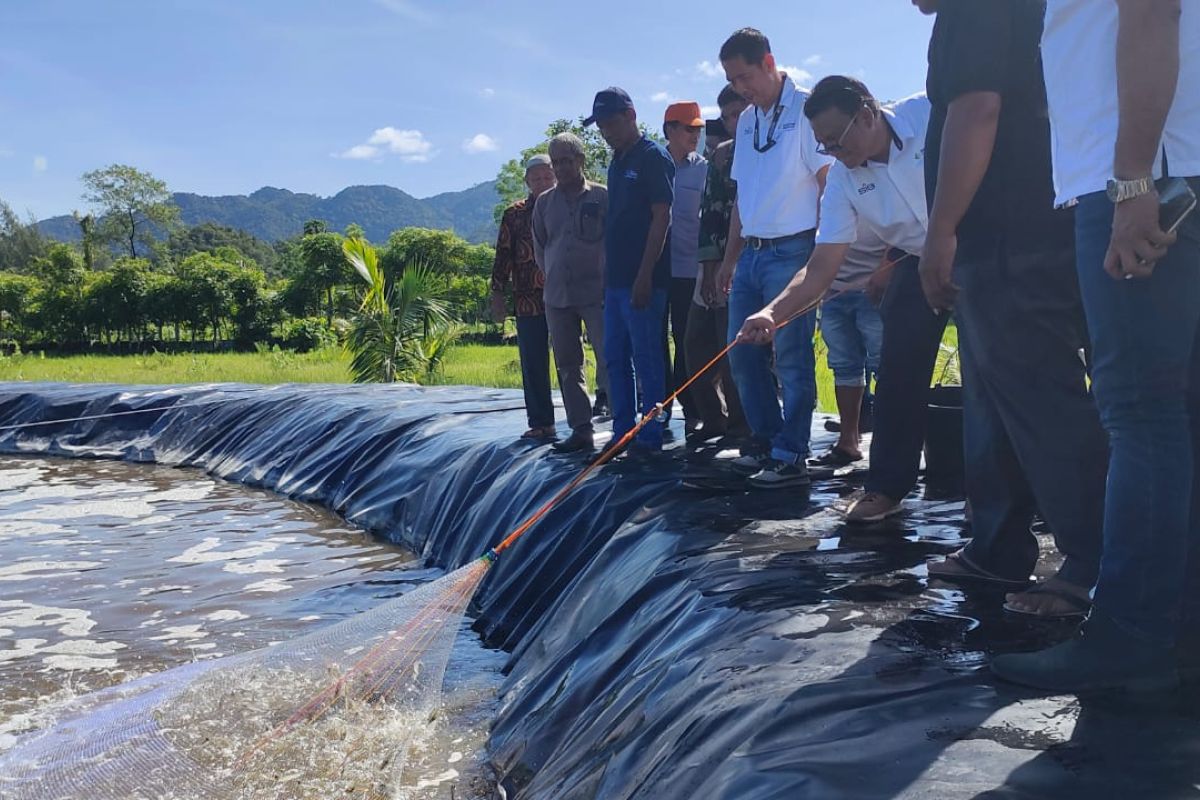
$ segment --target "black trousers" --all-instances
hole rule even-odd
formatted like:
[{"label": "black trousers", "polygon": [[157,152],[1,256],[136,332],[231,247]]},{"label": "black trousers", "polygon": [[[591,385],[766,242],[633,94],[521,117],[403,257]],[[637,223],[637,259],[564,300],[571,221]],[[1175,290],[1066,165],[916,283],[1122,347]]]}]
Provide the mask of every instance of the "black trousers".
[{"label": "black trousers", "polygon": [[545,314],[534,316],[517,316],[516,323],[519,356],[528,423],[531,428],[554,426],[554,410],[551,392],[549,332]]},{"label": "black trousers", "polygon": [[[668,393],[672,393],[690,377],[687,367],[686,348],[687,324],[695,288],[695,279],[672,277],[668,291],[668,303],[663,325],[662,340],[665,363],[666,386]],[[690,389],[681,394],[679,398],[684,417],[690,420],[700,418]],[[670,328],[670,337],[674,343],[675,348],[673,359],[668,344],[668,321]],[[672,405],[668,404],[665,408],[669,411]]]},{"label": "black trousers", "polygon": [[972,539],[965,552],[973,564],[1012,580],[1029,578],[1040,551],[1029,525],[1037,512],[1048,522],[1064,560],[1058,576],[1078,586],[1093,587],[1099,568],[1108,448],[1096,405],[1088,387],[1084,351],[1088,341],[1076,273],[1074,249],[1069,245],[1033,252],[1012,252],[1003,238],[957,262],[954,276],[961,290],[956,307],[963,375],[966,488],[973,512]]}]

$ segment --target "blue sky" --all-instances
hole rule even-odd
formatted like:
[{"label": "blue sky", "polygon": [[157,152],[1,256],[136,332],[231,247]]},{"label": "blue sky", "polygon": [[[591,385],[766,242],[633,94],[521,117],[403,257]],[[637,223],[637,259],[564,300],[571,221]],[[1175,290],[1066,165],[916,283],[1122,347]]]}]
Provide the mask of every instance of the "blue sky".
[{"label": "blue sky", "polygon": [[164,179],[173,191],[239,195],[267,185],[328,196],[353,184],[390,184],[419,197],[464,188],[494,177],[500,164],[539,139],[548,121],[587,113],[595,90],[616,83],[631,92],[642,119],[656,124],[670,99],[694,99],[710,107],[724,82],[715,56],[726,35],[747,24],[766,31],[779,61],[808,83],[832,71],[857,74],[883,99],[905,96],[922,89],[930,23],[905,0],[815,0],[672,3],[618,0],[590,4],[541,0],[59,0],[6,1],[0,38],[0,196],[19,212],[45,217],[83,207],[79,175],[114,162],[129,163]]}]

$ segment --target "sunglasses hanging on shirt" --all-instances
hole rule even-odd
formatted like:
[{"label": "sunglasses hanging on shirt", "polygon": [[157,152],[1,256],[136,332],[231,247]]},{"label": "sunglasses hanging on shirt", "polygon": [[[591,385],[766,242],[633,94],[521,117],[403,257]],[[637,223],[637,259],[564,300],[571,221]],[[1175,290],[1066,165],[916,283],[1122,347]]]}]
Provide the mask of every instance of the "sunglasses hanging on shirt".
[{"label": "sunglasses hanging on shirt", "polygon": [[753,147],[756,152],[764,153],[770,150],[777,142],[775,138],[775,132],[782,113],[785,107],[782,103],[777,103],[774,110],[770,124],[767,131],[765,144],[760,144],[760,124],[759,111],[756,107],[754,112],[755,120]]}]

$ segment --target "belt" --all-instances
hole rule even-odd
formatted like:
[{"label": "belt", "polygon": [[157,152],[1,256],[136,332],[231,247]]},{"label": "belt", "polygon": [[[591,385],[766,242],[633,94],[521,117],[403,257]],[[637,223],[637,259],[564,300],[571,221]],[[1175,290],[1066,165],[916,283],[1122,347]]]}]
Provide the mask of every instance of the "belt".
[{"label": "belt", "polygon": [[749,236],[744,237],[745,244],[752,249],[758,250],[768,246],[801,238],[809,238],[815,236],[815,229],[810,229],[794,234],[780,237],[768,238]]}]

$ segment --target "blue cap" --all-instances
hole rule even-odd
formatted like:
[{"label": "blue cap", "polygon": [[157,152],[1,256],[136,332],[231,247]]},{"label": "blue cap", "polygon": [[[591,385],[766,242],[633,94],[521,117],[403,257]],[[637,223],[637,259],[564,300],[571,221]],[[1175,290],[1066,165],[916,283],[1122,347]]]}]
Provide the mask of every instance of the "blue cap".
[{"label": "blue cap", "polygon": [[618,87],[610,87],[597,93],[593,101],[592,114],[582,122],[585,127],[604,119],[634,108],[633,102],[626,91]]}]

